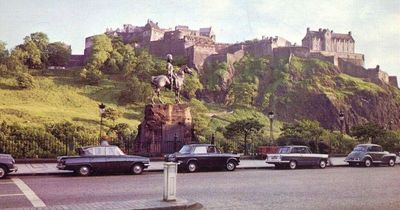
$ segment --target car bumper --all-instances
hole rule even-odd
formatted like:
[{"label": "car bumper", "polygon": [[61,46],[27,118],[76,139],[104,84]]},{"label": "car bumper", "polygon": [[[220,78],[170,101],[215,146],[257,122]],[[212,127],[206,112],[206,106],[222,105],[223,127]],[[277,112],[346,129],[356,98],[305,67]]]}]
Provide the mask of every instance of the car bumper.
[{"label": "car bumper", "polygon": [[362,161],[360,160],[344,160],[344,162],[353,163],[362,163]]},{"label": "car bumper", "polygon": [[66,169],[66,165],[58,164],[56,167],[60,170],[65,170]]},{"label": "car bumper", "polygon": [[9,169],[9,172],[17,172],[18,171],[18,167],[14,165],[13,167]]}]

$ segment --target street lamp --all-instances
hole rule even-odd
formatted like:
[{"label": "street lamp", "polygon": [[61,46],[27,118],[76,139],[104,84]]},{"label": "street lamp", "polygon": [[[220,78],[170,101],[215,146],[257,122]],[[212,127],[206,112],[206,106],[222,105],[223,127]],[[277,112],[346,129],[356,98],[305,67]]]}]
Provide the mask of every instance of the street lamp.
[{"label": "street lamp", "polygon": [[344,134],[343,129],[345,116],[343,112],[341,110],[339,113],[339,119],[341,128],[340,126],[340,131],[343,135],[343,132]]},{"label": "street lamp", "polygon": [[270,111],[268,114],[268,117],[270,121],[270,139],[273,140],[274,140],[273,133],[273,124],[274,116],[274,112]]},{"label": "street lamp", "polygon": [[102,118],[103,120],[103,114],[104,116],[106,106],[102,103],[98,105],[100,116],[100,128],[99,139],[101,139],[102,127],[103,122]]}]

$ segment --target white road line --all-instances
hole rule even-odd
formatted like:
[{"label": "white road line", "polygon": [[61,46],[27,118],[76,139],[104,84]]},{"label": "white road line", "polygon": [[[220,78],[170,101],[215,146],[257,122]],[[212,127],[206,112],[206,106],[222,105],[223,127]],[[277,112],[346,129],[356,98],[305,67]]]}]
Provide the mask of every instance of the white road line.
[{"label": "white road line", "polygon": [[12,178],[12,180],[25,195],[30,202],[32,203],[33,207],[46,207],[46,206],[42,200],[29,188],[29,186],[24,183],[21,179],[17,178]]},{"label": "white road line", "polygon": [[1,194],[0,197],[14,196],[22,196],[25,194]]},{"label": "white road line", "polygon": [[0,182],[0,184],[15,184],[12,182]]}]

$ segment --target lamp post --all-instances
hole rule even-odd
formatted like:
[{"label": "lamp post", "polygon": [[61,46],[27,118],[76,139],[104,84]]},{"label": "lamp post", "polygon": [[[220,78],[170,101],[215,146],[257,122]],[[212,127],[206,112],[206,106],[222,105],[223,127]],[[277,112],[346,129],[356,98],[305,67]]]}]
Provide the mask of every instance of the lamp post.
[{"label": "lamp post", "polygon": [[344,132],[343,129],[344,125],[344,121],[345,117],[344,113],[341,111],[339,113],[339,119],[341,128],[340,126],[340,131],[343,135]]},{"label": "lamp post", "polygon": [[211,144],[214,145],[215,143],[215,138],[214,133],[212,133],[211,140]]},{"label": "lamp post", "polygon": [[268,114],[268,117],[270,121],[270,138],[272,142],[274,140],[273,133],[273,124],[274,116],[274,112],[270,111]]},{"label": "lamp post", "polygon": [[106,106],[102,103],[100,105],[99,103],[98,109],[99,107],[100,119],[100,126],[99,139],[101,139],[102,128],[103,120],[103,114],[104,116]]}]

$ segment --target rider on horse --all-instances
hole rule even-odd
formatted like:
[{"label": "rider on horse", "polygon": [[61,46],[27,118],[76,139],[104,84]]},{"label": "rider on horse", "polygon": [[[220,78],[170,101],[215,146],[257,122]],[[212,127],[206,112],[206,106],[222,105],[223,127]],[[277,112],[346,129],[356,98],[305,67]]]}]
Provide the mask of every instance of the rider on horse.
[{"label": "rider on horse", "polygon": [[171,90],[173,90],[173,87],[175,87],[175,84],[176,74],[175,74],[173,65],[171,64],[173,59],[172,55],[171,54],[167,54],[167,67],[166,65],[167,69],[168,77],[170,81]]}]

